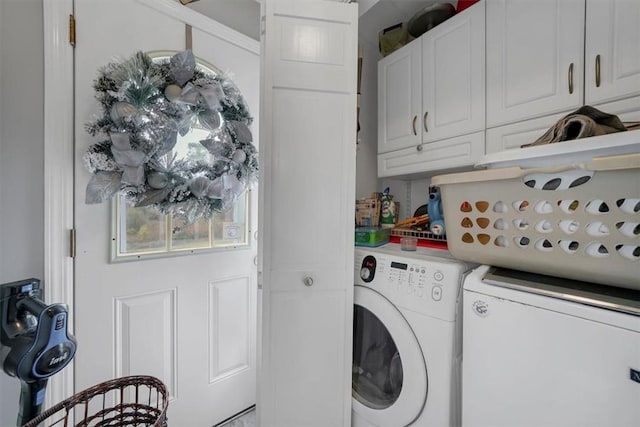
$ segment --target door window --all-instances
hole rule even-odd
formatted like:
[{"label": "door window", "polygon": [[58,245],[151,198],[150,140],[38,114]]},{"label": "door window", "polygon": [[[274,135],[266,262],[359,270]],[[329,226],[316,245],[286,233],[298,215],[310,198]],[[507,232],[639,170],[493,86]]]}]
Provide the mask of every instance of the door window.
[{"label": "door window", "polygon": [[386,327],[372,312],[357,304],[354,307],[352,391],[353,397],[365,406],[375,409],[384,409],[394,404],[400,395],[403,383],[403,371],[401,357],[394,341]]},{"label": "door window", "polygon": [[153,207],[134,207],[128,205],[124,196],[116,198],[113,216],[112,261],[121,261],[175,255],[197,253],[206,251],[244,247],[249,247],[249,228],[248,213],[250,189],[245,194],[237,199],[230,208],[222,212],[216,212],[210,219],[202,218],[190,223],[173,216],[163,214]]}]

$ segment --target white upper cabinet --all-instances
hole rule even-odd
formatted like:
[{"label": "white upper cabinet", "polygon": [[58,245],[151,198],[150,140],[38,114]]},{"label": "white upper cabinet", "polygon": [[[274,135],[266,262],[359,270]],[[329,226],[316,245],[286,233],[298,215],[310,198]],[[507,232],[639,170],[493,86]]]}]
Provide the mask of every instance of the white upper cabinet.
[{"label": "white upper cabinet", "polygon": [[[378,144],[379,164],[386,164],[392,159],[398,167],[378,169],[379,177],[419,173],[470,165],[484,153],[484,137],[465,138],[475,145],[462,153],[454,153],[449,157],[441,152],[443,148],[432,143],[485,130],[485,94],[484,87],[485,73],[484,39],[485,27],[485,2],[480,2],[427,32],[417,39],[378,62]],[[434,164],[431,160],[434,149],[438,152],[438,162]]]},{"label": "white upper cabinet", "polygon": [[429,142],[482,130],[485,126],[485,56],[484,52],[485,16],[484,1],[456,16],[426,33],[422,39],[422,126],[423,142]]},{"label": "white upper cabinet", "polygon": [[487,100],[487,128],[577,108],[583,104],[583,68],[584,0],[554,0],[522,1],[493,0],[487,1],[486,44],[487,78],[486,82]]},{"label": "white upper cabinet", "polygon": [[594,105],[619,99],[640,95],[640,0],[587,0],[585,46],[586,55],[585,72],[585,104]]},{"label": "white upper cabinet", "polygon": [[421,144],[422,135],[419,120],[422,111],[421,88],[421,45],[420,40],[416,40],[379,61],[378,66],[378,94],[379,98],[378,107],[378,152],[383,153]]}]

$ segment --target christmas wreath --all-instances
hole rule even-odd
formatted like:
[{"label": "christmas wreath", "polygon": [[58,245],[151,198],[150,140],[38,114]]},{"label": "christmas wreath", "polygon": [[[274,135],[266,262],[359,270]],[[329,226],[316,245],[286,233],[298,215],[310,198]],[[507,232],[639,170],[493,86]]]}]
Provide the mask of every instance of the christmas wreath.
[{"label": "christmas wreath", "polygon": [[[93,174],[86,188],[86,204],[101,203],[121,191],[134,206],[154,206],[163,213],[184,217],[188,222],[224,210],[258,178],[258,157],[249,127],[252,121],[246,103],[237,87],[221,73],[197,63],[191,51],[187,50],[171,56],[154,58],[140,51],[126,61],[109,64],[100,69],[93,86],[102,108],[102,115],[85,125],[87,132],[94,137],[103,137],[100,141],[90,146],[84,156],[85,167]],[[195,128],[206,137],[190,144],[187,155],[178,156],[175,149],[178,139],[190,133]]]}]

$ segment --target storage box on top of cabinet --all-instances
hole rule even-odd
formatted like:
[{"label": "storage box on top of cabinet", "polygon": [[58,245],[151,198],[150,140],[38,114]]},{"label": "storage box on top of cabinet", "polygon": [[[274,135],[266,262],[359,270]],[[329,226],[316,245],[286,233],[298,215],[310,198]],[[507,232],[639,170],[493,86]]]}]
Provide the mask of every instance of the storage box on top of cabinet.
[{"label": "storage box on top of cabinet", "polygon": [[[627,288],[640,289],[640,131],[628,132],[639,136],[631,154],[601,154],[588,160],[554,165],[554,155],[579,142],[573,141],[535,148],[548,148],[547,166],[522,167],[512,166],[463,173],[440,175],[432,178],[432,184],[440,187],[450,253],[462,260]],[[576,153],[573,158],[580,159]]]}]

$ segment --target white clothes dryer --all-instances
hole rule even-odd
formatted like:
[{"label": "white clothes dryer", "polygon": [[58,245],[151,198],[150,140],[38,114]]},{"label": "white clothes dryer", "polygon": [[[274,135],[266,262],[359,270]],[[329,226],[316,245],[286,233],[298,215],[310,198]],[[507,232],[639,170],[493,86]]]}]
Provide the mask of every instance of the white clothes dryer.
[{"label": "white clothes dryer", "polygon": [[398,244],[388,244],[378,248],[356,248],[355,255],[352,398],[352,427],[439,426],[446,427],[460,425],[460,392],[461,324],[459,313],[461,306],[461,286],[465,275],[473,266],[456,260],[445,250],[418,248],[416,252],[401,251]]},{"label": "white clothes dryer", "polygon": [[464,284],[464,320],[463,401],[462,422],[465,427],[527,427],[608,426],[623,427],[640,425],[640,291],[587,283],[486,266],[480,266],[468,275]]}]

